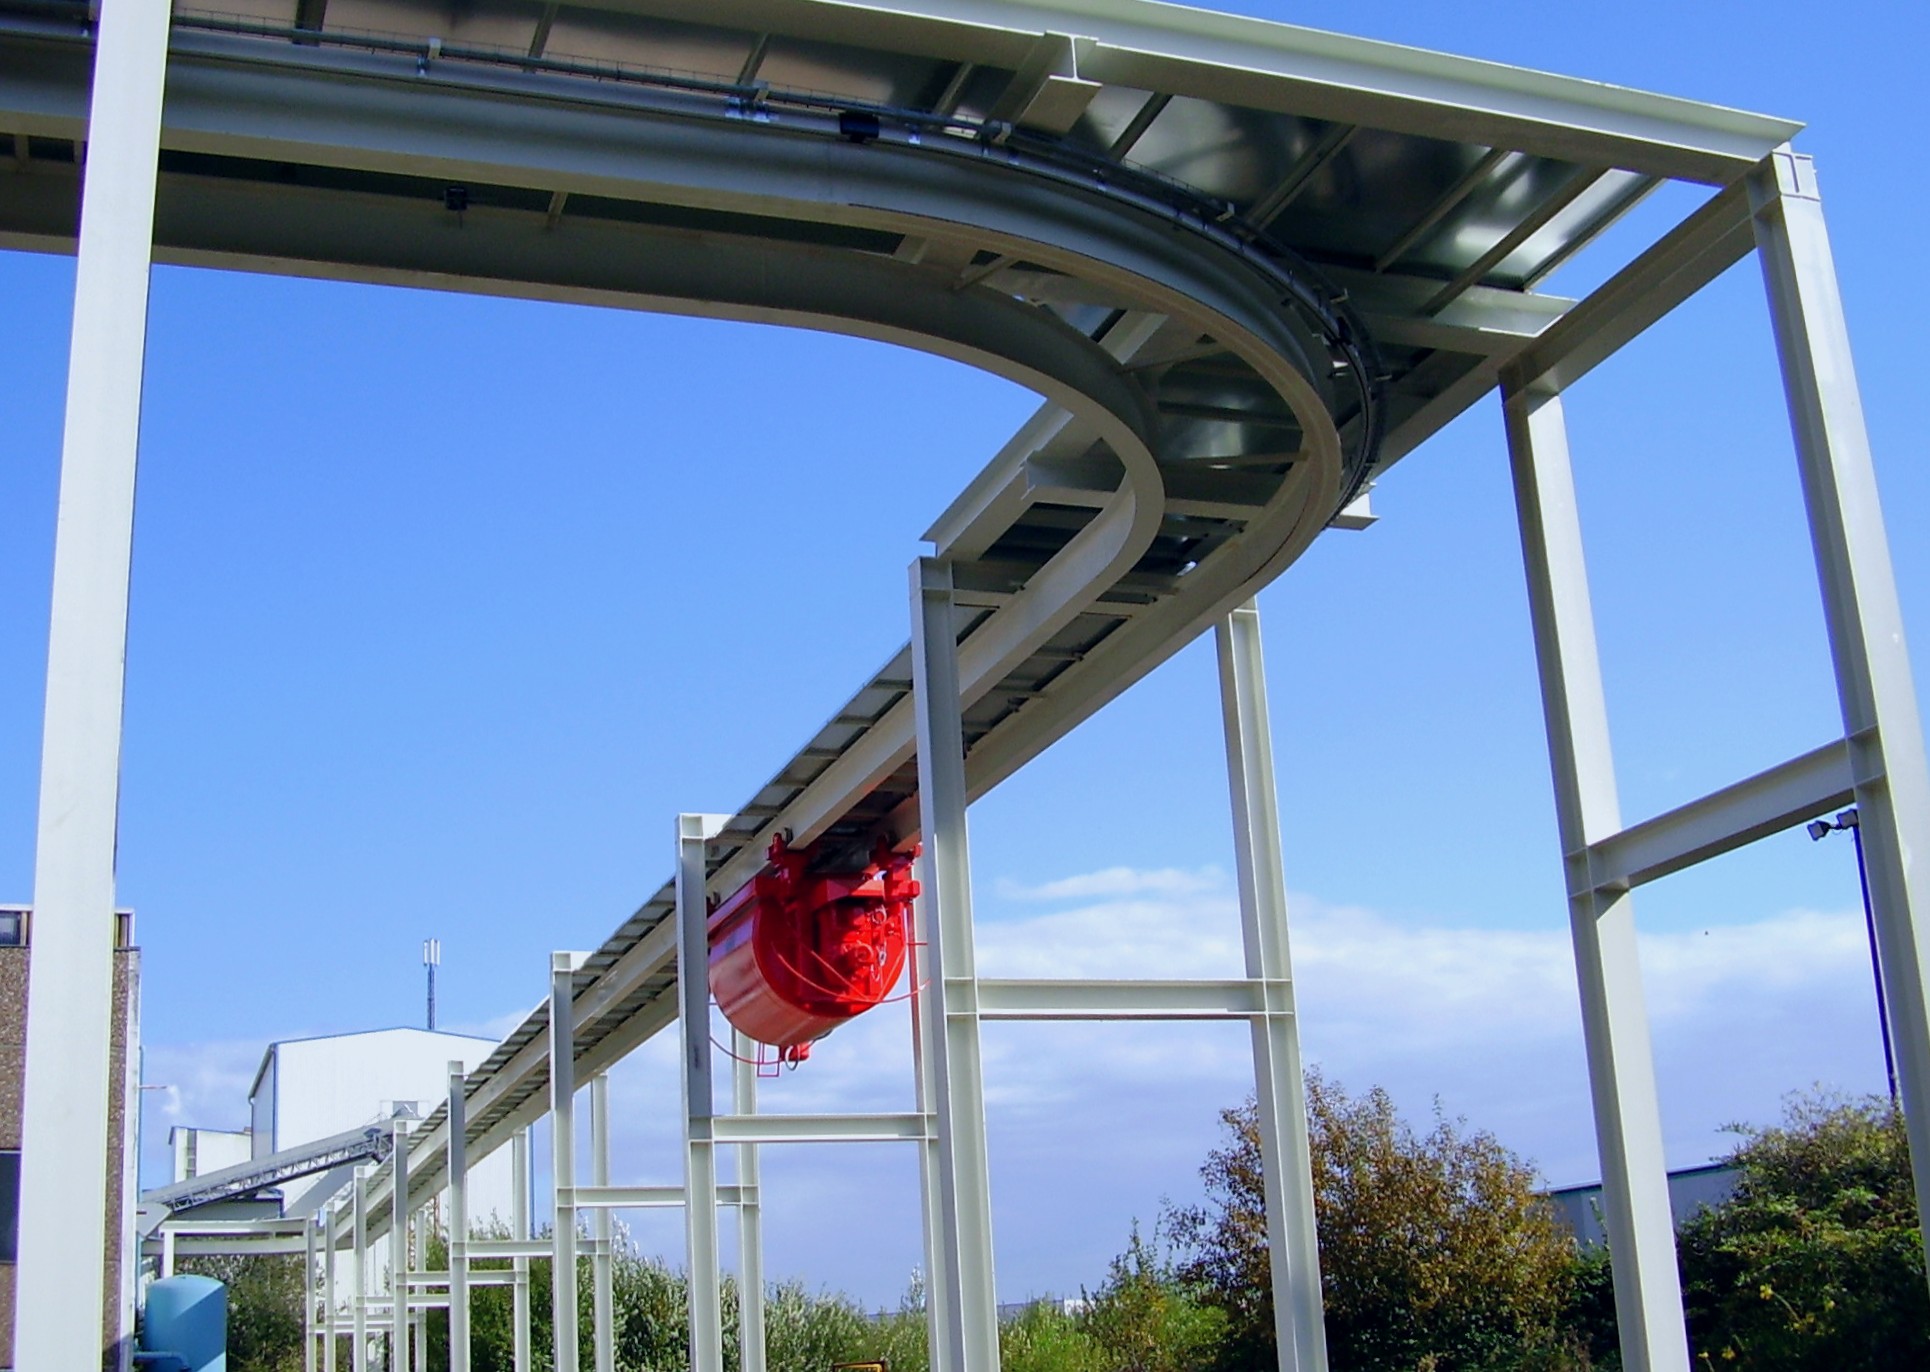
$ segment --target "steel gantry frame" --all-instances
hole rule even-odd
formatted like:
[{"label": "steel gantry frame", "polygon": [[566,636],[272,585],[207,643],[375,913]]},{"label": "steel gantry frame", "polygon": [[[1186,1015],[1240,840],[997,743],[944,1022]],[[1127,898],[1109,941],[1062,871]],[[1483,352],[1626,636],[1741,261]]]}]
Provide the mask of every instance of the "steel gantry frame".
[{"label": "steel gantry frame", "polygon": [[[1689,1367],[1655,1075],[1642,992],[1631,889],[1850,803],[1876,818],[1870,887],[1919,1202],[1930,1202],[1930,950],[1916,913],[1930,901],[1930,877],[1912,856],[1930,850],[1930,776],[1842,307],[1812,162],[1785,146],[1625,270],[1502,372],[1505,415],[1564,857],[1624,1363],[1643,1372],[1686,1372]],[[1565,389],[1753,248],[1761,259],[1789,409],[1844,727],[1844,737],[1650,820],[1625,827],[1620,813],[1563,407]]]},{"label": "steel gantry frame", "polygon": [[[1282,1363],[1320,1367],[1319,1288],[1255,594],[1328,526],[1359,527],[1364,486],[1489,390],[1502,390],[1547,722],[1625,1351],[1631,1370],[1686,1367],[1630,889],[1854,799],[1859,808],[1920,1200],[1930,1201],[1930,978],[1918,924],[1930,781],[1815,175],[1781,121],[1271,25],[1132,3],[900,0],[870,34],[925,81],[880,102],[860,52],[843,96],[774,86],[791,41],[813,42],[814,82],[840,79],[824,53],[862,40],[845,4],[740,0],[717,11],[758,26],[719,81],[670,81],[623,62],[583,68],[547,52],[569,12],[547,5],[527,54],[413,35],[427,10],[393,0],[394,39],[327,31],[322,6],[301,5],[294,29],[183,14],[150,0],[105,0],[98,13],[41,0],[25,19],[0,0],[0,107],[16,151],[0,202],[0,243],[79,252],[50,639],[24,1126],[20,1361],[52,1371],[93,1365],[70,1335],[99,1309],[102,1235],[70,1222],[102,1185],[104,1033],[128,549],[149,261],[169,259],[829,326],[928,348],[1031,385],[1049,402],[938,521],[913,576],[912,641],[736,816],[680,820],[677,875],[595,952],[553,957],[549,995],[380,1167],[361,1168],[314,1234],[257,1232],[250,1240],[311,1253],[311,1357],[330,1365],[344,1325],[360,1372],[380,1332],[401,1367],[430,1307],[462,1320],[471,1286],[504,1283],[515,1292],[518,1367],[529,1367],[529,1258],[558,1258],[557,1299],[573,1310],[574,1253],[589,1254],[597,1365],[607,1366],[612,1208],[683,1204],[694,1282],[693,1362],[719,1361],[716,1206],[737,1205],[747,1286],[761,1287],[758,1147],[777,1142],[894,1137],[919,1144],[935,1365],[957,1372],[996,1366],[996,1321],[978,1028],[988,1019],[1243,1018],[1252,1026]],[[1618,811],[1562,412],[1565,388],[1754,248],[1765,270],[1842,704],[1843,738],[1665,815],[1625,826]],[[1000,982],[975,975],[965,807],[1208,627],[1218,634],[1248,976],[1223,982]],[[743,884],[773,836],[924,845],[912,1061],[918,1109],[904,1116],[761,1116],[753,1077],[734,1069],[730,1113],[716,1112],[700,946],[705,899]],[[684,1025],[685,1180],[674,1188],[609,1185],[607,1069],[679,1017]],[[1538,293],[1535,283],[1665,177],[1717,187],[1704,207],[1579,304]],[[520,1182],[510,1240],[458,1239],[448,1272],[411,1271],[410,1233],[445,1186],[460,1215],[470,1161],[507,1144]],[[1280,160],[1252,183],[1202,162],[1205,191],[1177,179],[1204,117],[1276,122],[1236,163]],[[481,183],[458,263],[432,242],[400,168]],[[1375,169],[1434,190],[1377,224],[1351,218],[1323,179]],[[529,1235],[529,1124],[550,1112],[557,1138],[551,1237]],[[590,1186],[575,1185],[576,1084],[590,1089]],[[738,1148],[739,1185],[716,1183],[718,1145]],[[388,1292],[373,1290],[374,1244],[388,1237]],[[346,1249],[347,1313],[329,1290]],[[680,41],[632,15],[648,44]]]}]

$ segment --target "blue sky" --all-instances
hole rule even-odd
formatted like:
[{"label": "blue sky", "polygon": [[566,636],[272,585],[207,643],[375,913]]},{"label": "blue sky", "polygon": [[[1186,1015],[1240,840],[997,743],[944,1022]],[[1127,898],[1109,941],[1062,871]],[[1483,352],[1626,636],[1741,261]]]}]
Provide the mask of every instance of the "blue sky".
[{"label": "blue sky", "polygon": [[[667,872],[674,813],[735,808],[905,636],[905,569],[926,526],[1034,404],[1027,394],[949,363],[852,340],[704,321],[165,268],[155,273],[129,658],[120,894],[139,911],[151,1077],[180,1091],[150,1106],[159,1123],[239,1124],[248,1072],[268,1039],[417,1021],[422,937],[444,940],[443,1022],[498,1030],[539,996],[551,948],[594,946]],[[1400,466],[1378,488],[1373,530],[1329,535],[1262,597],[1309,1051],[1337,1076],[1492,1126],[1560,1183],[1594,1174],[1545,759],[1498,409],[1487,402]],[[1569,408],[1627,818],[1651,814],[1833,737],[1837,714],[1758,274],[1747,262],[1573,392]],[[1529,5],[1226,7],[1806,119],[1830,217],[1919,680],[1930,674],[1930,482],[1914,420],[1927,289],[1915,267],[1930,200],[1905,139],[1930,21],[1921,5]],[[1231,958],[1230,847],[1211,652],[1197,644],[973,810],[973,844],[988,959],[1011,967],[1216,966]],[[1770,1116],[1782,1091],[1819,1079],[1863,1090],[1881,1083],[1848,844],[1786,835],[1640,893],[1672,1162],[1707,1158],[1724,1120]],[[990,1043],[1001,1282],[1008,1295],[1095,1281],[1132,1220],[1189,1193],[1218,1108],[1239,1098],[1240,1043],[1197,1031],[1039,1031]],[[71,262],[0,252],[0,372],[11,384],[0,440],[0,646],[16,669],[0,678],[0,898],[27,900]],[[888,1300],[916,1252],[900,1221],[866,1254],[827,1254],[811,1235],[857,1196],[842,1165],[818,1158],[772,1163],[799,1191],[798,1210],[772,1220],[773,1268]],[[773,1100],[888,1099],[903,1088],[894,1021],[839,1035]],[[666,1179],[667,1066],[649,1049],[619,1084],[632,1172]],[[1693,204],[1670,194],[1627,222],[1622,253]],[[1549,288],[1584,292],[1605,270],[1581,259]],[[909,1186],[908,1158],[877,1171]]]}]

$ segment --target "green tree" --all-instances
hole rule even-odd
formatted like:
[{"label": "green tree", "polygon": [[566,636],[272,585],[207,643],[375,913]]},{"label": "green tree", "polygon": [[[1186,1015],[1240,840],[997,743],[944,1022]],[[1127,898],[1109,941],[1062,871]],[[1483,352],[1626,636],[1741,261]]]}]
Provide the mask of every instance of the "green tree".
[{"label": "green tree", "polygon": [[1228,1314],[1220,1305],[1201,1302],[1134,1224],[1126,1252],[1113,1259],[1106,1280],[1096,1293],[1086,1293],[1086,1307],[1080,1322],[1105,1372],[1192,1372],[1215,1365],[1227,1335]]},{"label": "green tree", "polygon": [[[1463,1370],[1585,1367],[1585,1357],[1560,1326],[1576,1266],[1573,1241],[1551,1206],[1537,1192],[1533,1170],[1486,1132],[1472,1131],[1438,1112],[1425,1135],[1401,1120],[1388,1093],[1376,1088],[1357,1098],[1312,1071],[1307,1077],[1312,1159],[1327,1335],[1335,1372],[1459,1372]],[[1203,1166],[1208,1201],[1172,1214],[1171,1229],[1188,1253],[1178,1272],[1227,1313],[1230,1327],[1221,1366],[1242,1371],[1276,1366],[1257,1112],[1253,1101],[1222,1115],[1230,1139]]]},{"label": "green tree", "polygon": [[1681,1246],[1691,1333],[1701,1367],[1829,1372],[1930,1367],[1930,1290],[1926,1286],[1920,1230],[1903,1118],[1888,1100],[1811,1093],[1790,1098],[1782,1124],[1766,1128],[1731,1126],[1743,1139],[1726,1161],[1738,1169],[1737,1189],[1728,1203],[1699,1212],[1682,1229]]}]

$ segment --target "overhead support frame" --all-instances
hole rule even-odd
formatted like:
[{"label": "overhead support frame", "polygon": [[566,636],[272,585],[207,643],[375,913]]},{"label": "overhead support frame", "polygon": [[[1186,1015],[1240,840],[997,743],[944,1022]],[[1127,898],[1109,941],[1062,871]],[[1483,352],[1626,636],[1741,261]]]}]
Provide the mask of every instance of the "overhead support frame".
[{"label": "overhead support frame", "polygon": [[464,1091],[466,1075],[465,1064],[459,1059],[448,1062],[448,1121],[447,1146],[449,1305],[448,1327],[450,1372],[470,1372],[472,1352],[470,1322],[470,1230],[468,1196],[467,1132]]},{"label": "overhead support frame", "polygon": [[917,1004],[937,1133],[935,1203],[926,1207],[938,1227],[926,1242],[935,1251],[932,1278],[945,1283],[938,1303],[929,1311],[932,1349],[942,1349],[946,1372],[997,1372],[1000,1365],[979,1025],[971,994],[975,978],[957,614],[951,564],[923,557],[911,565],[912,651],[920,829],[924,844],[922,894],[914,904],[915,940],[925,951],[924,982]]},{"label": "overhead support frame", "polygon": [[[1930,951],[1916,911],[1930,903],[1930,880],[1908,855],[1930,850],[1930,776],[1837,282],[1810,159],[1785,147],[1731,185],[1521,352],[1503,371],[1504,405],[1570,904],[1624,1362],[1634,1372],[1685,1372],[1689,1365],[1648,1021],[1643,1007],[1631,889],[1855,801],[1863,820],[1876,934],[1920,1205],[1930,1198]],[[1765,275],[1835,672],[1845,736],[1645,822],[1621,822],[1561,392],[1746,254],[1753,245]]]},{"label": "overhead support frame", "polygon": [[551,1270],[553,1359],[554,1372],[579,1372],[579,1331],[577,1315],[577,1222],[575,1202],[575,1115],[576,1073],[573,1026],[575,954],[561,951],[551,954],[550,1057],[551,1166],[553,1205]]},{"label": "overhead support frame", "polygon": [[1749,179],[1749,195],[1806,504],[1858,813],[1884,988],[1920,1213],[1930,1213],[1930,927],[1930,770],[1844,311],[1812,160],[1785,147],[1770,155]]}]

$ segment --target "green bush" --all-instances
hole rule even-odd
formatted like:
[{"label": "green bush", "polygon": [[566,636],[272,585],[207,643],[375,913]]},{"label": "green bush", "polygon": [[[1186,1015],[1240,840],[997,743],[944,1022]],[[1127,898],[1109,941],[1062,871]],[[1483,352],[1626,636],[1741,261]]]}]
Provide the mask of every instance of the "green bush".
[{"label": "green bush", "polygon": [[[1327,1338],[1334,1372],[1547,1372],[1588,1366],[1586,1354],[1562,1323],[1576,1274],[1574,1241],[1536,1187],[1534,1172],[1493,1137],[1436,1113],[1431,1129],[1421,1134],[1400,1118],[1387,1092],[1375,1089],[1356,1097],[1311,1071],[1307,1079],[1311,1151]],[[1229,1372],[1276,1367],[1257,1107],[1251,1102],[1223,1115],[1230,1139],[1203,1166],[1208,1202],[1173,1213],[1168,1223],[1188,1254],[1178,1273],[1228,1317],[1219,1366]]]},{"label": "green bush", "polygon": [[1097,1355],[1102,1372],[1193,1372],[1214,1366],[1222,1359],[1230,1320],[1224,1304],[1201,1299],[1143,1237],[1135,1223],[1126,1252],[1113,1259],[1105,1282],[1096,1293],[1089,1293],[1080,1322]]},{"label": "green bush", "polygon": [[1890,1101],[1873,1097],[1853,1099],[1815,1092],[1791,1098],[1780,1126],[1733,1126],[1743,1140],[1726,1161],[1738,1169],[1737,1189],[1729,1202],[1703,1211],[1684,1225],[1680,1240],[1691,1334],[1700,1367],[1793,1372],[1859,1372],[1930,1366],[1930,1304],[1904,1121]]}]

